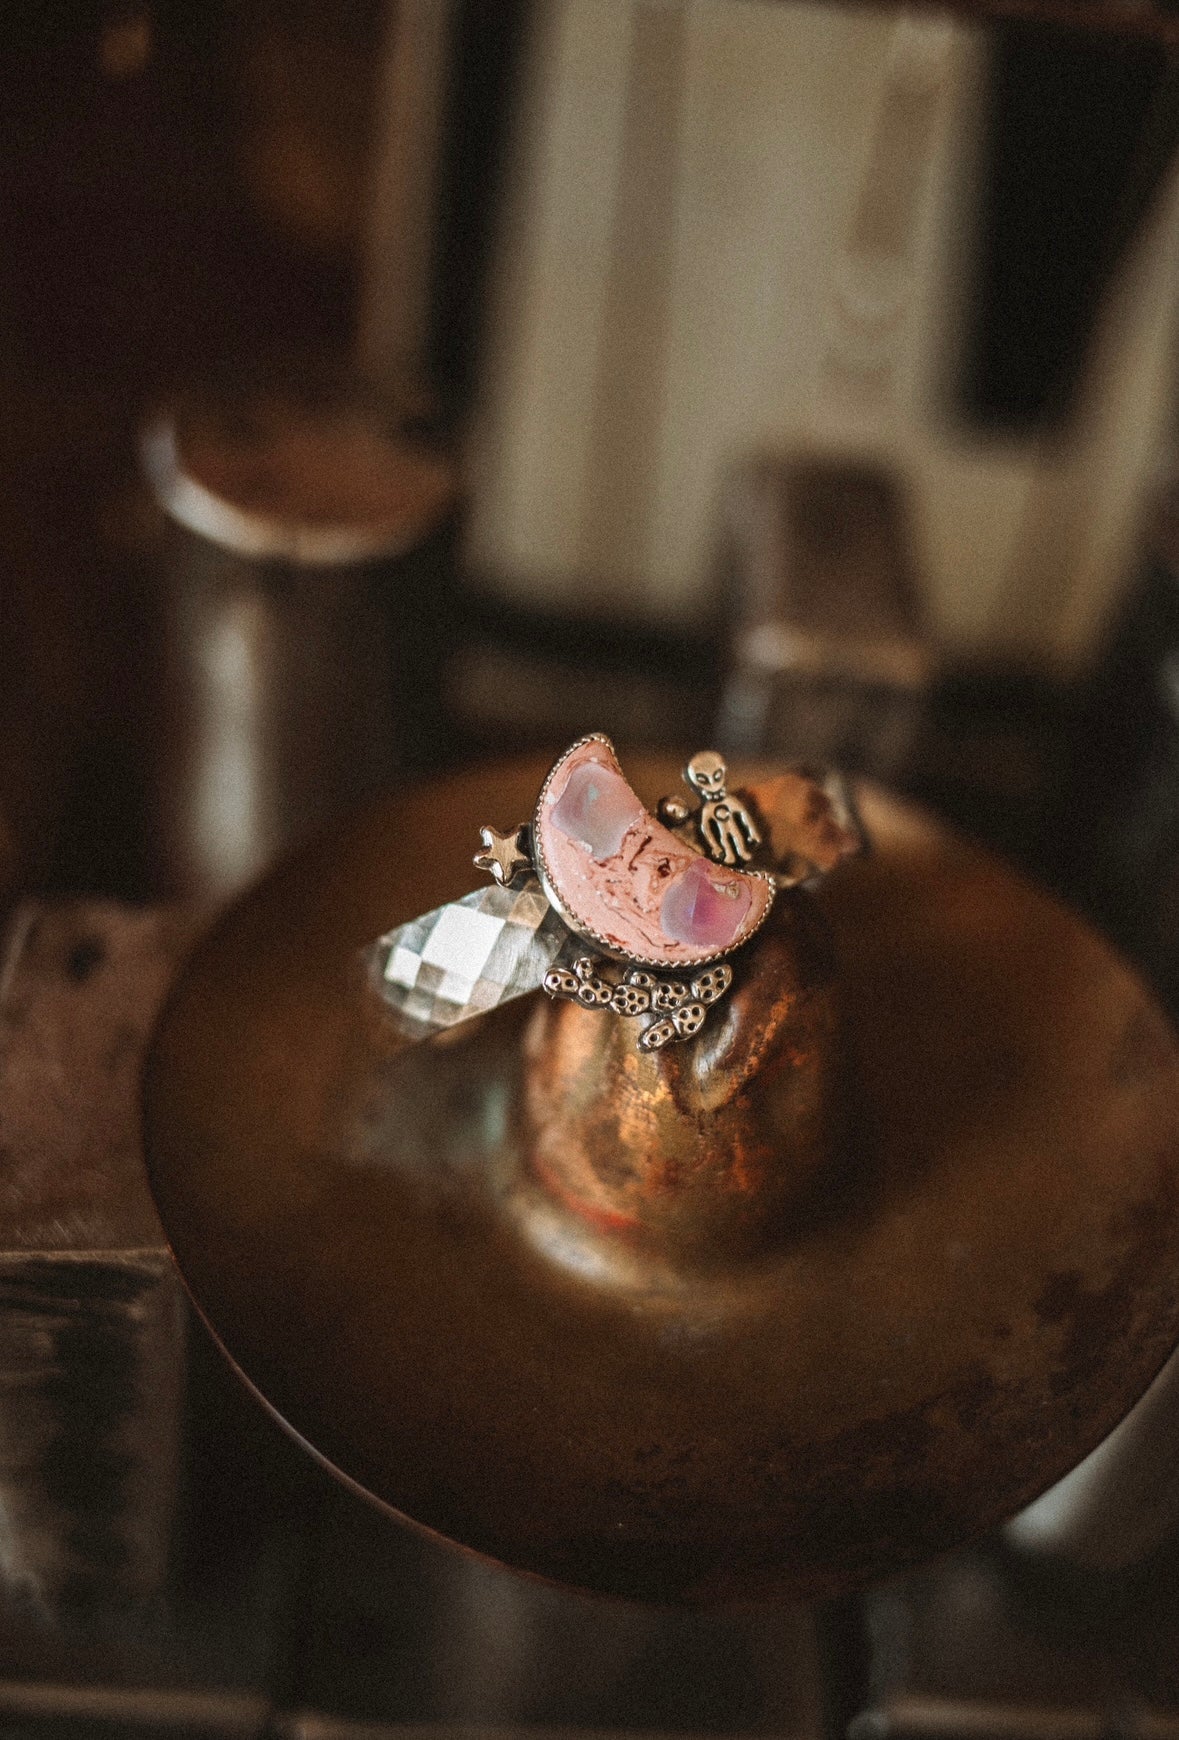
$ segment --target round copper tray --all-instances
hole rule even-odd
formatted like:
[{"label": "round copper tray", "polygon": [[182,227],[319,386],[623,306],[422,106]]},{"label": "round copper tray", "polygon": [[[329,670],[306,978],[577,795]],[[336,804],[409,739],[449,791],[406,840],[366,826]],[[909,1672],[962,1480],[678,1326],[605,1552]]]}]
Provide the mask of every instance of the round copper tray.
[{"label": "round copper tray", "polygon": [[[506,1008],[446,1047],[420,1047],[396,1062],[355,971],[355,951],[387,928],[474,885],[470,857],[479,824],[527,815],[545,768],[539,763],[492,768],[387,800],[286,867],[230,912],[198,950],[164,1017],[146,1076],[147,1143],[155,1199],[187,1284],[218,1339],[263,1401],[322,1459],[379,1504],[505,1562],[586,1588],[656,1599],[815,1594],[838,1589],[990,1526],[1044,1488],[1092,1447],[1139,1396],[1179,1337],[1179,1062],[1169,1025],[1133,973],[1077,918],[989,856],[879,793],[863,800],[874,852],[835,876],[822,896],[839,946],[848,1061],[858,1086],[851,1149],[820,1205],[771,1261],[658,1307],[547,1262],[500,1210],[494,1160],[512,1140],[511,1108],[529,1002]],[[634,783],[648,802],[676,783],[671,764],[646,763]]]}]

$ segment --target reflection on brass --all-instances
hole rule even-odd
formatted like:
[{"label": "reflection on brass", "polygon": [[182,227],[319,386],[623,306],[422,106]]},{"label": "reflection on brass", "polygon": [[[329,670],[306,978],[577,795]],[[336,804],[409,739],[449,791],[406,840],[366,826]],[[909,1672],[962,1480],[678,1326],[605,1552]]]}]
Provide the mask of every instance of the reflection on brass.
[{"label": "reflection on brass", "polygon": [[[994,1524],[1056,1478],[1108,1430],[1155,1373],[1178,1336],[1179,1063],[1171,1030],[1135,976],[1079,920],[988,856],[878,793],[863,799],[873,853],[840,869],[820,897],[791,892],[738,967],[714,1029],[677,1053],[637,1055],[613,1018],[536,1002],[506,1007],[448,1039],[401,1051],[352,963],[370,938],[468,887],[470,839],[486,814],[524,814],[545,767],[525,763],[457,777],[375,807],[260,887],[199,948],[155,1042],[146,1089],[148,1148],[158,1206],[189,1286],[235,1363],[294,1433],[374,1500],[491,1556],[576,1585],[658,1600],[811,1595],[840,1589]],[[648,803],[675,780],[673,763],[649,762],[634,781]],[[406,835],[438,841],[432,865],[397,850]]]},{"label": "reflection on brass", "polygon": [[809,897],[788,894],[780,899],[761,939],[739,961],[737,988],[690,1045],[652,1052],[636,1048],[624,1021],[566,1002],[537,1007],[523,1035],[525,1064],[518,1084],[519,1152],[509,1164],[504,1195],[526,1234],[558,1261],[619,1282],[687,1297],[699,1276],[728,1285],[733,1263],[773,1249],[791,1236],[790,1217],[828,1159],[835,1042],[833,966],[828,929]]}]

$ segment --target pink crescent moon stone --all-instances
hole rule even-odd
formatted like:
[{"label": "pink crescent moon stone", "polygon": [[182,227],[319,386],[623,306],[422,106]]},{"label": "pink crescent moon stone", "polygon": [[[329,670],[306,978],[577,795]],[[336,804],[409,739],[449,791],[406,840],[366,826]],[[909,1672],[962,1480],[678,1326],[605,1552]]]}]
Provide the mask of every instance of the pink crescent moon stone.
[{"label": "pink crescent moon stone", "polygon": [[759,927],[775,893],[769,879],[714,863],[693,850],[647,811],[624,777],[609,743],[595,738],[574,747],[555,765],[542,791],[533,826],[539,866],[560,909],[576,931],[612,952],[660,969],[690,968],[733,950]]}]

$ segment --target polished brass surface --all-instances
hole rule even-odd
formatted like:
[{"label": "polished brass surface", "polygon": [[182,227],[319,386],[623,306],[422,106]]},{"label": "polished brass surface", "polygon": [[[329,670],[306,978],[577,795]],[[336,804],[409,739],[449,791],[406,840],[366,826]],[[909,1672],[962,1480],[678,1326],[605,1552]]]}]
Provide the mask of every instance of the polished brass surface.
[{"label": "polished brass surface", "polygon": [[[543,762],[473,772],[375,807],[278,874],[232,911],[198,952],[163,1021],[146,1078],[147,1141],[156,1201],[187,1282],[227,1351],[267,1403],[315,1452],[380,1503],[499,1559],[581,1586],[660,1600],[828,1593],[987,1527],[1052,1481],[1098,1440],[1142,1390],[1178,1337],[1179,1062],[1169,1026],[1137,979],[1078,919],[990,857],[877,792],[863,798],[875,850],[829,880],[817,908],[795,893],[745,958],[725,1026],[679,1057],[641,1059],[619,1048],[608,1019],[526,1001],[439,1043],[398,1052],[353,958],[374,936],[469,887],[471,849],[486,814],[526,814]],[[675,781],[672,763],[646,763],[634,781],[648,803]]]},{"label": "polished brass surface", "polygon": [[571,1002],[540,1003],[522,1031],[523,1064],[515,1092],[517,1141],[498,1169],[504,1201],[527,1236],[554,1260],[645,1293],[685,1300],[704,1277],[727,1288],[733,1265],[796,1238],[808,1193],[831,1180],[840,1109],[834,1081],[838,1056],[834,966],[829,930],[809,896],[782,894],[758,942],[739,958],[735,988],[695,1040],[652,1053],[635,1046],[627,1023]]}]

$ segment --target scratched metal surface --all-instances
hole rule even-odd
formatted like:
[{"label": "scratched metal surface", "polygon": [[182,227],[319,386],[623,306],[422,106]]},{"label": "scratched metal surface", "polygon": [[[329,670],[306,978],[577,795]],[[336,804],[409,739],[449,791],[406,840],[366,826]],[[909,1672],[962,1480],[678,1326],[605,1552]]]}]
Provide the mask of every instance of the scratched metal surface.
[{"label": "scratched metal surface", "polygon": [[[354,951],[393,924],[470,887],[469,855],[479,824],[525,816],[544,766],[515,765],[456,778],[376,808],[258,890],[203,945],[172,1004],[149,1068],[148,1153],[162,1215],[194,1295],[245,1375],[297,1435],[380,1503],[493,1556],[577,1585],[654,1598],[811,1594],[843,1587],[988,1527],[1056,1478],[1107,1431],[1157,1371],[1179,1332],[1173,1277],[1179,1254],[1179,1061],[1170,1027],[1133,972],[1079,920],[994,860],[885,796],[867,795],[875,852],[833,880],[823,901],[841,963],[842,1042],[860,1086],[850,1133],[776,1253],[736,1260],[681,1310],[625,1275],[578,1275],[507,1212],[546,1042],[501,1010],[477,1039],[411,1057],[400,1084],[347,968]],[[647,802],[675,784],[675,767],[652,763],[635,778]],[[789,1122],[789,1095],[756,1114]],[[754,998],[742,1018],[759,1025],[768,1012]]]},{"label": "scratched metal surface", "polygon": [[166,1246],[144,1177],[138,1110],[138,1083],[143,1054],[167,986],[194,931],[192,918],[175,909],[136,910],[105,902],[28,903],[13,914],[0,973],[0,1148],[5,1156],[0,1201],[0,1250],[87,1252],[140,1250],[162,1256]]},{"label": "scratched metal surface", "polygon": [[105,903],[37,904],[21,907],[11,923],[0,979],[0,1588],[9,1603],[48,1619],[102,1613],[160,1591],[165,1577],[178,1464],[185,1325],[183,1302],[145,1182],[139,1126],[138,1077],[148,1036],[192,923],[171,912],[138,913]]}]

